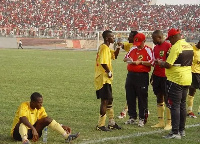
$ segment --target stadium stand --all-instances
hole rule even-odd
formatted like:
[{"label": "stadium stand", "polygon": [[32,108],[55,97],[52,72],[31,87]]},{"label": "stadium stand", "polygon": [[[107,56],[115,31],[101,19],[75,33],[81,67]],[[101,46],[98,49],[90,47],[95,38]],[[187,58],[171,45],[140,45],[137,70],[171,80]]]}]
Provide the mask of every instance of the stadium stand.
[{"label": "stadium stand", "polygon": [[114,31],[128,31],[132,29],[143,31],[152,31],[156,29],[161,29],[167,31],[171,27],[176,27],[185,32],[190,39],[199,38],[200,24],[200,5],[149,5],[150,0],[99,0],[97,1],[83,0],[12,0],[0,0],[0,35],[22,35],[35,37],[41,34],[54,37],[71,38],[71,39],[85,37],[91,38],[95,37],[95,32],[92,36],[90,32],[99,31],[106,29],[110,29]]}]

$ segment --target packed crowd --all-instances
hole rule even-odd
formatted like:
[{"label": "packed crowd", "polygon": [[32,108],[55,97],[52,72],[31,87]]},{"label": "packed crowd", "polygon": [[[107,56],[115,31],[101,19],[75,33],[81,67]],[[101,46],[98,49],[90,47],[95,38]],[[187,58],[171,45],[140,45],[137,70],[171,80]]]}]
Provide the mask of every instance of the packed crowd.
[{"label": "packed crowd", "polygon": [[68,31],[68,35],[78,34],[82,31],[102,31],[105,29],[110,29],[113,31],[128,31],[132,29],[136,29],[142,31],[152,31],[156,29],[168,30],[171,27],[176,27],[188,32],[195,32],[200,30],[200,12],[199,5],[149,5],[150,0],[138,0],[134,1],[128,0],[101,0],[97,1],[81,0],[70,0],[68,1],[62,0],[3,0],[0,3],[0,28],[5,28],[9,29],[8,33],[14,29],[31,29],[35,31],[39,29],[48,30],[46,29],[61,30]]}]

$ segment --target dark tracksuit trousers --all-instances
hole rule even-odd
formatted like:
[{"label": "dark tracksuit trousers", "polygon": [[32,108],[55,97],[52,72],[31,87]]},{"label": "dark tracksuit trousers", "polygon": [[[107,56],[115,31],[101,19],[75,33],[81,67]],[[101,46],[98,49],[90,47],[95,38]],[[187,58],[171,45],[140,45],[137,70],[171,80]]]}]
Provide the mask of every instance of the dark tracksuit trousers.
[{"label": "dark tracksuit trousers", "polygon": [[130,117],[135,119],[137,118],[136,105],[136,99],[138,98],[139,117],[139,118],[144,119],[145,119],[145,114],[149,113],[148,112],[148,92],[149,78],[149,74],[144,72],[131,72],[129,71],[127,75],[125,87],[126,91],[126,98],[128,106],[128,113]]},{"label": "dark tracksuit trousers", "polygon": [[187,115],[186,108],[186,99],[188,91],[189,86],[185,86],[179,85],[170,81],[167,80],[167,89],[168,103],[171,108],[170,107],[171,112],[172,126],[172,131],[174,134],[178,134],[179,131],[183,131],[185,129],[186,115]]}]

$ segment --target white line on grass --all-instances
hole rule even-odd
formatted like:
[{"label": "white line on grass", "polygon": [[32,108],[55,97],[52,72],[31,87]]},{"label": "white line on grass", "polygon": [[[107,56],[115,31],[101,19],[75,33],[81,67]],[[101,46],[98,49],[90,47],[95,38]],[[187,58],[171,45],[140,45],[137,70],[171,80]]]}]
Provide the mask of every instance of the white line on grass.
[{"label": "white line on grass", "polygon": [[[146,132],[137,133],[135,134],[125,135],[114,137],[108,137],[97,140],[92,140],[80,143],[81,144],[91,144],[103,142],[107,141],[118,140],[130,138],[143,136],[148,135],[159,133],[164,132],[162,131],[166,131],[163,129],[162,130],[158,130]],[[188,128],[200,126],[200,124],[196,124],[192,125],[187,125],[186,128]]]}]

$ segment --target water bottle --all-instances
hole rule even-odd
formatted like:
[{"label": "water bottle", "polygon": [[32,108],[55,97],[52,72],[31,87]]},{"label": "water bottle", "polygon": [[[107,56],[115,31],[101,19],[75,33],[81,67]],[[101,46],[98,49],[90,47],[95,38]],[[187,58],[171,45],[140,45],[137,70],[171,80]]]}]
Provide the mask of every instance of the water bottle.
[{"label": "water bottle", "polygon": [[48,130],[48,127],[46,126],[43,131],[43,143],[47,143]]}]

